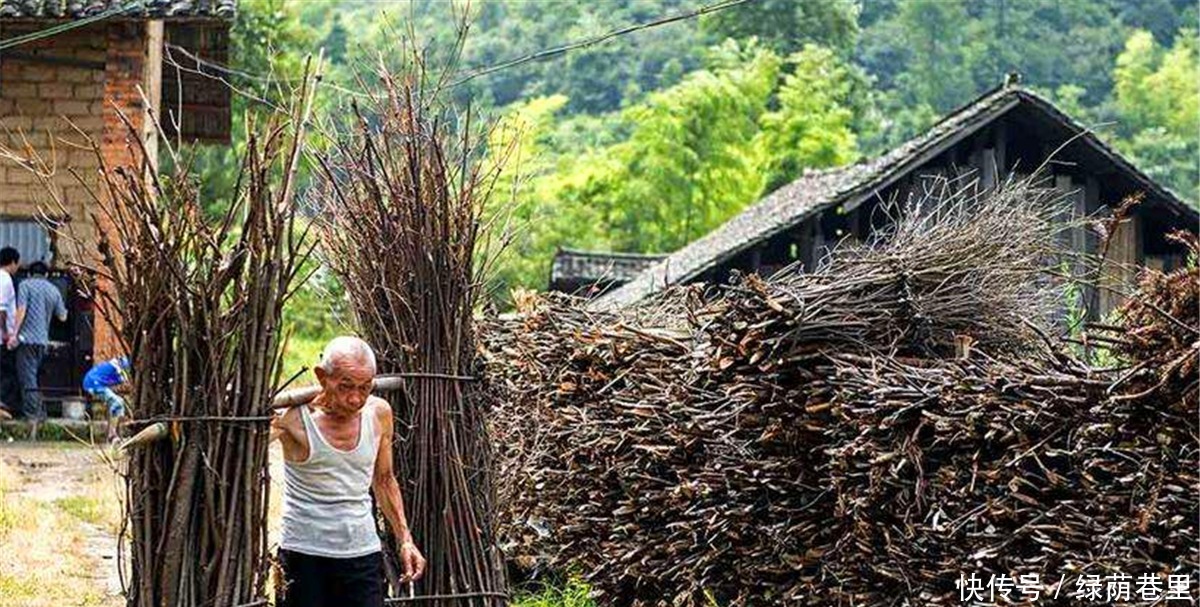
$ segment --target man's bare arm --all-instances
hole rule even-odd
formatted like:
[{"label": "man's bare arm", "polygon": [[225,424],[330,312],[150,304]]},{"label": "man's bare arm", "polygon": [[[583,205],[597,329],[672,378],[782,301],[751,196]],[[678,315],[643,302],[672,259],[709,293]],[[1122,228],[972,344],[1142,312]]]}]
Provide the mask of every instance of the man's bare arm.
[{"label": "man's bare arm", "polygon": [[400,545],[400,557],[407,577],[418,579],[424,574],[425,560],[414,543],[405,515],[403,498],[399,484],[395,477],[392,443],[394,433],[393,424],[393,416],[390,406],[384,401],[376,399],[377,406],[374,412],[381,437],[377,454],[372,486],[379,506]]},{"label": "man's bare arm", "polygon": [[307,459],[309,447],[304,432],[303,423],[300,412],[297,408],[293,408],[280,415],[275,416],[270,422],[270,441],[280,440],[286,461],[302,461]]}]

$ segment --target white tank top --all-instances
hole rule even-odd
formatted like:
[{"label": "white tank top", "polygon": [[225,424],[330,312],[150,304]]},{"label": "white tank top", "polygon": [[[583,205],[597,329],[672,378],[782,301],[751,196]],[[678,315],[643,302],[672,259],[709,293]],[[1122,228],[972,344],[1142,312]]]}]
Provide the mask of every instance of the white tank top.
[{"label": "white tank top", "polygon": [[381,545],[376,529],[370,490],[378,447],[373,417],[364,410],[360,415],[359,441],[354,449],[347,451],[337,449],[327,442],[312,419],[307,405],[301,405],[301,412],[309,447],[309,457],[302,462],[284,462],[281,548],[304,554],[334,558],[354,558],[380,551]]}]

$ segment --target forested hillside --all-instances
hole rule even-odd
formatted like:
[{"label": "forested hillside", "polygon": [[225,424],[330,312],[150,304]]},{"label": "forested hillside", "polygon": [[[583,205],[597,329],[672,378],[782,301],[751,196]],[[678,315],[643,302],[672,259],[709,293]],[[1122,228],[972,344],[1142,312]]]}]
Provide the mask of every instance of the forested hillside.
[{"label": "forested hillside", "polygon": [[[881,152],[927,127],[940,116],[1002,82],[1012,72],[1132,157],[1139,166],[1191,201],[1197,200],[1198,109],[1197,10],[1190,0],[871,0],[757,0],[699,17],[629,33],[595,45],[476,77],[456,89],[459,100],[504,122],[493,134],[493,148],[512,150],[500,184],[519,234],[500,264],[496,293],[502,300],[514,286],[544,288],[551,256],[560,246],[643,252],[670,251],[705,233],[759,197],[809,169],[833,167]],[[418,0],[414,2],[242,0],[235,36],[235,68],[284,80],[297,74],[301,56],[323,46],[332,65],[328,79],[349,90],[328,89],[321,102],[326,117],[337,117],[356,92],[371,92],[355,75],[372,62],[396,60],[396,40],[413,33],[425,44],[430,65],[444,66],[452,59],[465,4]],[[675,0],[604,0],[596,2],[474,1],[469,7],[469,28],[456,67],[461,74],[627,26],[697,9],[704,3]],[[230,151],[215,149],[200,153],[213,183],[230,178]],[[265,80],[232,75],[240,86],[269,100],[274,89]],[[242,108],[262,106],[242,98]]]}]

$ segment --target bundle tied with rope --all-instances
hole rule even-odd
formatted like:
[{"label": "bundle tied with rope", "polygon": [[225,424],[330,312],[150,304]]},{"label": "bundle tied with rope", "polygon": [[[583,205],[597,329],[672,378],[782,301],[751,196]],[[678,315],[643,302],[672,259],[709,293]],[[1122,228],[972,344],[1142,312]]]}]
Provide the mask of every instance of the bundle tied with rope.
[{"label": "bundle tied with rope", "polygon": [[295,216],[294,192],[305,119],[311,103],[311,88],[307,85],[297,93],[291,115],[273,117],[262,123],[251,122],[236,189],[228,194],[228,206],[216,220],[205,213],[196,177],[188,172],[189,158],[176,156],[174,173],[160,172],[129,121],[129,165],[110,166],[99,150],[100,186],[90,190],[95,200],[93,219],[99,234],[98,298],[133,366],[130,413],[134,423],[164,419],[196,423],[175,423],[171,439],[151,442],[132,452],[127,463],[124,528],[120,537],[129,539],[130,577],[126,582],[126,603],[131,607],[186,607],[206,605],[265,605],[269,565],[266,527],[268,484],[269,403],[281,379],[283,341],[281,315],[311,249]]},{"label": "bundle tied with rope", "polygon": [[[1029,180],[1008,183],[985,200],[951,186],[924,200],[892,206],[897,222],[872,242],[841,247],[811,272],[785,271],[768,279],[750,275],[724,287],[680,287],[632,308],[604,311],[564,296],[526,297],[518,314],[489,320],[482,333],[493,398],[497,473],[506,479],[497,498],[502,544],[513,564],[532,574],[583,574],[605,605],[958,605],[960,575],[1039,575],[1041,596],[1069,595],[1079,574],[1152,574],[1164,588],[1167,575],[1193,572],[1200,561],[1197,545],[1196,400],[1177,388],[1195,389],[1195,377],[1146,373],[1121,381],[1149,350],[1136,344],[1176,344],[1160,361],[1195,357],[1196,309],[1176,319],[1187,332],[1152,309],[1183,310],[1155,303],[1126,309],[1131,324],[1156,319],[1154,332],[1127,323],[1134,360],[1117,368],[1095,368],[1051,336],[1062,292],[1044,271],[1058,264],[1056,215],[1064,195]],[[1191,271],[1147,283],[1171,283],[1169,301],[1188,301],[1198,290]],[[1124,398],[1149,389],[1147,398]]]},{"label": "bundle tied with rope", "polygon": [[376,350],[380,373],[415,372],[400,390],[386,395],[396,414],[395,460],[408,520],[415,542],[429,559],[424,577],[412,586],[403,583],[393,533],[386,533],[385,565],[393,602],[445,605],[505,605],[506,583],[502,559],[495,544],[491,507],[493,493],[485,420],[473,382],[461,380],[478,376],[473,311],[481,292],[486,263],[480,254],[482,216],[496,173],[484,168],[469,114],[459,114],[443,103],[442,79],[426,74],[416,50],[402,73],[378,72],[380,96],[376,102],[351,108],[352,127],[333,138],[331,149],[319,157],[320,172],[314,195],[322,211],[322,253],[344,286],[360,331]]}]

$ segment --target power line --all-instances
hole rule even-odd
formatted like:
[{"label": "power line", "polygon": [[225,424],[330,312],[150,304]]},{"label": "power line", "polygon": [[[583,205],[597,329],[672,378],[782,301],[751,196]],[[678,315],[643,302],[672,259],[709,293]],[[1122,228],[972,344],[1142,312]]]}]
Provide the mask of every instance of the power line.
[{"label": "power line", "polygon": [[[477,78],[530,62],[549,58],[598,44],[620,36],[728,9],[754,0],[726,0],[718,3],[704,6],[694,10],[627,26],[585,39],[529,54],[478,69],[450,84],[450,89]],[[267,84],[287,83],[287,80],[251,73],[199,57],[182,47],[167,43],[171,50],[179,51],[197,64],[230,75]],[[172,65],[189,72],[221,81],[235,91],[251,99],[270,106],[277,107],[256,96],[244,93],[220,76],[182,66],[170,58]],[[380,96],[347,88],[331,82],[321,81],[319,85],[360,98],[379,99]]]},{"label": "power line", "polygon": [[39,30],[0,41],[0,51],[5,50],[42,39],[51,37],[77,28],[86,26],[130,11],[142,5],[142,0],[136,0],[123,6],[116,7],[88,17],[63,23]]},{"label": "power line", "polygon": [[[255,74],[227,66],[199,57],[185,48],[170,43],[166,43],[168,54],[172,51],[177,51],[198,65],[230,75],[269,85],[294,83],[300,80],[279,78]],[[319,85],[348,94],[364,98],[378,98],[378,96],[363,92],[354,90],[329,82],[322,80]],[[170,63],[175,66],[190,72],[220,80],[233,88],[229,83],[222,78],[194,69],[190,69],[180,65],[171,58]]]},{"label": "power line", "polygon": [[449,87],[455,87],[481,76],[526,63],[551,57],[606,41],[613,38],[646,29],[693,18],[737,6],[755,0],[727,0],[727,1],[705,6],[695,10],[629,26],[576,42],[540,51],[479,69],[452,83]]}]

